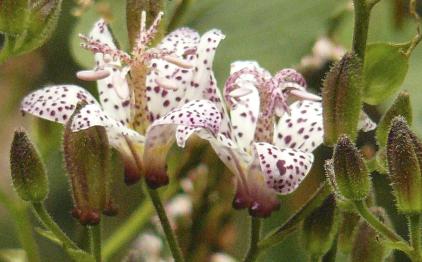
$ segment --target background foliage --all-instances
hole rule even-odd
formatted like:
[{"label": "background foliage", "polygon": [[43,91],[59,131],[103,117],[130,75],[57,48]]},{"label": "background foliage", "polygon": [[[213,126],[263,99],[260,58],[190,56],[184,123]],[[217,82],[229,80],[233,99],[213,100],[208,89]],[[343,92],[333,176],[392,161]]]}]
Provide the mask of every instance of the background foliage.
[{"label": "background foliage", "polygon": [[[48,166],[51,191],[47,204],[51,212],[67,232],[80,232],[83,237],[82,228],[70,217],[71,201],[62,165],[60,146],[62,130],[58,125],[36,120],[30,117],[22,118],[18,111],[20,99],[31,90],[47,84],[74,83],[84,86],[89,85],[76,80],[75,71],[92,65],[91,56],[79,47],[78,33],[87,33],[95,20],[101,15],[106,16],[111,22],[117,39],[123,47],[127,46],[124,1],[102,0],[82,12],[81,16],[74,16],[76,5],[74,1],[64,1],[57,29],[47,44],[36,51],[10,60],[0,66],[0,117],[1,121],[0,136],[0,189],[13,197],[15,193],[11,190],[8,161],[8,151],[14,129],[22,125],[33,129],[32,136],[36,141]],[[235,60],[254,59],[273,73],[281,68],[295,66],[299,64],[303,56],[311,53],[311,49],[317,38],[329,32],[336,41],[350,49],[352,35],[353,13],[345,11],[339,20],[339,15],[349,3],[344,0],[303,0],[299,1],[277,0],[202,0],[196,2],[180,22],[181,25],[192,27],[202,33],[212,28],[219,28],[226,34],[226,38],[220,46],[216,56],[214,67],[220,88],[228,75],[230,63]],[[382,0],[374,9],[371,20],[369,36],[369,42],[406,42],[414,35],[415,26],[400,5],[404,1],[394,0]],[[422,104],[418,103],[422,98],[422,92],[418,92],[422,79],[422,49],[417,47],[409,62],[409,71],[401,88],[409,91],[414,107],[414,127],[422,136]],[[106,219],[106,236],[110,233],[112,228],[123,221],[143,197],[136,188],[127,188],[123,185],[121,177],[121,168],[117,162],[115,170],[115,192],[125,192],[117,196],[120,212],[118,218]],[[282,222],[312,191],[321,175],[320,170],[315,170],[297,192],[283,200],[281,211],[265,221],[265,228],[272,228]],[[287,240],[261,257],[261,261],[305,261],[305,255],[301,251],[299,235],[292,235]],[[0,249],[13,249],[19,246],[10,217],[0,205]],[[374,175],[378,202],[392,213],[393,204],[388,183],[381,175]],[[235,216],[237,234],[236,245],[228,252],[236,257],[244,252],[238,243],[244,243],[245,238],[241,237],[246,231],[246,213],[236,211]],[[44,261],[63,261],[67,259],[57,247],[39,237]],[[380,105],[376,107],[368,107],[370,115],[376,119],[387,105]],[[393,224],[404,228],[397,228],[399,232],[405,232],[405,221],[397,216],[392,216]],[[319,81],[310,81],[311,87],[317,90],[321,87]],[[169,10],[174,6],[176,0],[168,2]],[[95,87],[91,84],[87,88],[95,94]],[[397,261],[405,261],[403,256],[397,255]],[[124,254],[120,254],[114,258],[118,261]],[[226,201],[232,201],[229,196]],[[317,152],[324,153],[323,149]]]}]

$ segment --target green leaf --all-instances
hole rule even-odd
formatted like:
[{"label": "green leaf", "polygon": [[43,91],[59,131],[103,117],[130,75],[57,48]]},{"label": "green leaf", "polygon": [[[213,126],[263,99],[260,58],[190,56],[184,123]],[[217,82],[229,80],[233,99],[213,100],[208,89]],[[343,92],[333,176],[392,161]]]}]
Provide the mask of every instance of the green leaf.
[{"label": "green leaf", "polygon": [[62,0],[46,0],[44,1],[32,1],[28,20],[27,24],[27,28],[21,41],[17,47],[15,51],[16,54],[22,54],[33,50],[39,47],[49,39],[53,32],[57,24],[61,9]]},{"label": "green leaf", "polygon": [[82,250],[72,249],[68,248],[70,249],[66,249],[66,251],[73,261],[78,262],[95,262],[95,258],[91,255],[87,253]]},{"label": "green leaf", "polygon": [[375,44],[370,44],[367,48],[363,74],[364,76],[364,87],[363,96],[364,102],[372,105],[376,105],[382,103],[395,93],[398,91],[406,76],[408,69],[408,58],[401,51],[400,47],[385,43],[377,43]]},{"label": "green leaf", "polygon": [[27,18],[28,11],[28,0],[2,0],[0,3],[0,31],[6,34],[15,35],[22,34],[25,30],[25,26]]}]

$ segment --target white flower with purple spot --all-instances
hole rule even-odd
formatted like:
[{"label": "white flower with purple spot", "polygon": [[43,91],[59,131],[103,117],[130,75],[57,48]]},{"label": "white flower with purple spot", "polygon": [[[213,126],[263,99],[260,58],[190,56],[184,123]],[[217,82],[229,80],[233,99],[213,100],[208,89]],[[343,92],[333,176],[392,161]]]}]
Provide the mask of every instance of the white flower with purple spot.
[{"label": "white flower with purple spot", "polygon": [[[236,191],[234,202],[234,208],[248,208],[251,215],[262,217],[268,216],[280,206],[276,194],[288,194],[295,190],[311,169],[313,161],[312,151],[323,142],[322,115],[322,106],[320,102],[308,100],[320,100],[318,96],[306,92],[306,83],[302,76],[293,69],[284,69],[273,77],[265,70],[259,67],[256,62],[237,62],[232,65],[231,75],[226,83],[224,92],[227,104],[231,107],[229,118],[224,104],[219,100],[220,94],[215,85],[211,86],[212,90],[204,94],[203,98],[208,99],[207,94],[213,94],[214,102],[221,118],[213,121],[219,120],[221,124],[219,132],[213,129],[186,124],[182,125],[173,121],[178,115],[177,111],[169,112],[163,119],[152,124],[150,130],[162,125],[176,124],[176,138],[178,145],[183,147],[188,137],[194,133],[204,139],[208,140],[220,158],[235,175]],[[367,131],[376,127],[373,122],[363,113],[361,126]],[[204,115],[196,114],[191,116],[194,122],[205,121],[209,122]]]},{"label": "white flower with purple spot", "polygon": [[[52,121],[65,124],[73,113],[78,103],[83,102],[87,104],[74,117],[71,127],[74,132],[95,126],[104,126],[111,146],[120,152],[125,163],[126,182],[130,184],[138,181],[141,168],[146,170],[147,182],[154,187],[165,184],[169,181],[165,173],[165,157],[171,141],[160,136],[172,129],[167,127],[153,128],[148,134],[139,126],[139,111],[150,121],[155,121],[174,108],[178,107],[179,113],[189,118],[185,119],[181,117],[180,124],[188,123],[198,128],[210,128],[216,131],[219,127],[220,116],[215,113],[220,111],[210,101],[207,107],[202,101],[197,109],[198,100],[204,91],[212,84],[210,80],[214,78],[211,67],[216,48],[224,36],[219,30],[211,30],[200,37],[198,33],[188,28],[181,28],[169,34],[155,47],[149,49],[149,43],[153,38],[162,15],[161,13],[148,30],[144,27],[145,13],[143,13],[141,31],[134,49],[130,55],[118,49],[114,43],[106,23],[102,19],[96,23],[88,36],[81,36],[85,42],[84,47],[94,52],[96,65],[93,70],[82,71],[77,74],[79,78],[90,81],[97,80],[99,102],[86,89],[73,85],[63,85],[49,86],[33,92],[24,98],[21,105],[21,111]],[[204,121],[196,123],[191,121],[190,114],[216,114],[209,118],[214,124],[210,125]],[[133,76],[142,64],[146,68],[143,83],[133,83]],[[163,123],[166,119],[161,119],[159,123]],[[139,100],[139,94],[144,96]]]}]

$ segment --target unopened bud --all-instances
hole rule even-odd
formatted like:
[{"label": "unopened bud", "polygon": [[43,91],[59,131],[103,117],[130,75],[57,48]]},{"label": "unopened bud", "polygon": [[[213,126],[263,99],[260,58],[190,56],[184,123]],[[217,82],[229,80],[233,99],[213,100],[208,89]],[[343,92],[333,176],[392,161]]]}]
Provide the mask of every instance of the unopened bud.
[{"label": "unopened bud", "polygon": [[349,254],[352,250],[355,234],[357,230],[356,230],[360,219],[359,215],[355,213],[343,212],[342,215],[341,221],[339,225],[338,236],[337,240],[338,242],[338,248],[341,252],[345,254]]},{"label": "unopened bud", "polygon": [[422,182],[421,175],[422,145],[420,141],[416,136],[409,128],[404,118],[402,117],[397,117],[393,119],[390,131],[388,135],[387,150],[387,157],[390,179],[396,201],[397,209],[403,213],[407,213],[422,212]]},{"label": "unopened bud", "polygon": [[348,53],[336,64],[335,64],[327,75],[325,80],[322,94],[323,100],[323,109],[324,143],[331,145],[335,144],[338,138],[342,134],[346,134],[353,140],[356,138],[359,119],[361,111],[361,95],[363,86],[361,76],[362,64],[359,58],[354,54]]},{"label": "unopened bud", "polygon": [[[378,234],[373,228],[366,223],[366,221],[361,221],[358,227],[354,241],[350,262],[380,262],[384,261],[391,252],[380,242]],[[382,222],[386,224],[390,224],[385,212],[382,208],[372,208],[371,210],[374,215],[378,217]]]},{"label": "unopened bud", "polygon": [[75,207],[72,213],[74,217],[78,219],[81,224],[98,224],[100,220],[100,213],[111,214],[116,214],[115,209],[111,204],[109,184],[111,179],[110,174],[110,153],[108,141],[105,128],[100,126],[95,126],[81,131],[73,132],[70,127],[74,116],[79,112],[81,107],[80,104],[66,126],[64,134],[64,139],[63,144],[66,167],[68,173],[70,177]]},{"label": "unopened bud", "polygon": [[338,213],[336,209],[335,201],[335,197],[331,194],[323,203],[319,208],[314,211],[304,220],[303,225],[302,235],[303,235],[304,246],[311,256],[323,256],[331,247],[337,232],[338,226],[337,220],[338,218]]},{"label": "unopened bud", "polygon": [[335,148],[332,163],[332,168],[327,171],[328,177],[336,192],[337,193],[346,199],[353,200],[361,200],[366,198],[370,189],[371,183],[368,170],[358,150],[347,136],[342,135],[339,139]]},{"label": "unopened bud", "polygon": [[11,174],[13,185],[20,198],[26,201],[36,202],[40,202],[44,200],[48,193],[48,180],[43,163],[37,151],[23,130],[17,130],[15,133],[11,148],[10,155]]},{"label": "unopened bud", "polygon": [[382,117],[378,125],[376,134],[378,143],[381,147],[385,147],[387,142],[387,138],[391,123],[394,117],[399,116],[403,116],[409,125],[413,124],[412,123],[412,109],[410,101],[409,93],[405,91],[402,91],[395,100],[391,106],[385,113]]}]

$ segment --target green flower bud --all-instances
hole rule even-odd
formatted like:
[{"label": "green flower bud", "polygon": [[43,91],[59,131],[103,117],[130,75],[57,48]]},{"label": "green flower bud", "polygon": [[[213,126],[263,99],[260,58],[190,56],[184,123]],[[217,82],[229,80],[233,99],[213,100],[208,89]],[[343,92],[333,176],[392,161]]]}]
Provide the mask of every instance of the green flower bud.
[{"label": "green flower bud", "polygon": [[5,42],[2,49],[0,51],[0,62],[12,55],[19,55],[33,50],[39,47],[49,39],[53,32],[56,26],[60,12],[62,0],[46,0],[42,1],[26,0],[2,0],[0,3],[0,32],[5,33]]},{"label": "green flower bud", "polygon": [[73,118],[79,111],[81,107],[80,104],[66,126],[64,134],[63,146],[66,168],[69,175],[72,188],[73,198],[75,207],[72,213],[82,224],[98,224],[100,219],[100,211],[107,215],[112,215],[116,213],[112,205],[110,197],[110,182],[111,180],[110,167],[111,156],[105,128],[100,126],[95,126],[81,131],[73,132],[70,127]]},{"label": "green flower bud", "polygon": [[342,213],[342,216],[338,232],[338,248],[341,252],[345,254],[349,254],[352,251],[353,243],[357,227],[358,224],[360,219],[360,216],[355,213]]},{"label": "green flower bud", "polygon": [[345,199],[354,200],[361,200],[367,198],[371,186],[371,182],[367,168],[358,150],[347,136],[342,135],[339,139],[335,148],[331,166],[327,165],[327,176],[335,192]]},{"label": "green flower bud", "polygon": [[408,92],[402,91],[397,97],[394,102],[391,106],[385,113],[382,117],[378,125],[376,134],[378,143],[381,147],[385,147],[387,142],[387,138],[391,123],[394,117],[399,116],[403,116],[406,120],[409,125],[413,124],[412,123],[412,109]]},{"label": "green flower bud", "polygon": [[324,143],[331,145],[335,144],[338,138],[342,134],[346,134],[353,140],[356,138],[359,119],[361,111],[361,96],[363,85],[361,77],[362,64],[359,58],[354,54],[348,53],[336,64],[331,69],[324,81],[322,94],[323,100],[323,109]]},{"label": "green flower bud", "polygon": [[320,207],[311,213],[303,222],[302,238],[306,249],[312,257],[320,257],[327,253],[331,247],[337,232],[337,224],[338,214],[335,203],[335,197],[331,194],[323,203]]},{"label": "green flower bud", "polygon": [[416,136],[409,128],[404,118],[399,116],[393,119],[390,131],[388,135],[387,150],[387,157],[389,172],[389,176],[392,183],[393,192],[396,200],[397,209],[401,212],[406,214],[422,212],[422,180],[421,175],[422,145],[420,141]]},{"label": "green flower bud", "polygon": [[[351,255],[351,262],[370,262],[385,261],[385,257],[386,259],[390,253],[390,250],[385,247],[379,240],[378,233],[364,221],[361,221],[356,232],[356,235],[354,239],[353,247]],[[371,211],[379,218],[382,223],[390,224],[389,220],[382,208],[371,208]]]},{"label": "green flower bud", "polygon": [[44,200],[48,193],[48,180],[43,163],[37,151],[23,130],[17,130],[15,133],[10,152],[10,158],[11,172],[13,185],[20,198],[26,201],[36,202],[40,202]]}]

